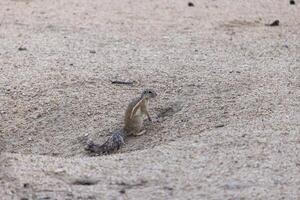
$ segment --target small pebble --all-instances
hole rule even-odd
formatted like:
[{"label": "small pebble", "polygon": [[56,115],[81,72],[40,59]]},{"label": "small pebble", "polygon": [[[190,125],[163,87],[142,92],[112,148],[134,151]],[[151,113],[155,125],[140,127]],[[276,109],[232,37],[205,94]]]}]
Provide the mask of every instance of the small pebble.
[{"label": "small pebble", "polygon": [[274,21],[270,24],[267,25],[271,26],[279,26],[279,20],[276,20]]},{"label": "small pebble", "polygon": [[188,6],[190,7],[194,7],[194,3],[190,2],[188,2]]},{"label": "small pebble", "polygon": [[294,0],[290,0],[290,5],[295,5],[295,1]]},{"label": "small pebble", "polygon": [[225,189],[230,190],[237,190],[241,188],[241,186],[238,182],[232,181],[230,182],[228,182],[224,187]]},{"label": "small pebble", "polygon": [[122,194],[125,194],[126,192],[126,190],[125,189],[121,189],[119,192]]},{"label": "small pebble", "polygon": [[215,128],[220,128],[226,126],[223,124],[218,124],[220,125],[216,125]]},{"label": "small pebble", "polygon": [[26,51],[28,49],[25,47],[19,47],[18,50],[21,51]]},{"label": "small pebble", "polygon": [[174,189],[172,187],[166,186],[164,188],[165,190],[169,190],[172,191]]}]

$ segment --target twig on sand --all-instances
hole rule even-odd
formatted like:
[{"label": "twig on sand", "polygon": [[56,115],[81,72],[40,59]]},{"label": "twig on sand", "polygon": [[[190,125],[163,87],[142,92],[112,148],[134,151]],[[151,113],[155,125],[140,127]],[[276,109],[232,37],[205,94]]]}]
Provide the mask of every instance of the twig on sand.
[{"label": "twig on sand", "polygon": [[112,84],[119,84],[128,85],[132,85],[136,82],[134,81],[111,81]]}]

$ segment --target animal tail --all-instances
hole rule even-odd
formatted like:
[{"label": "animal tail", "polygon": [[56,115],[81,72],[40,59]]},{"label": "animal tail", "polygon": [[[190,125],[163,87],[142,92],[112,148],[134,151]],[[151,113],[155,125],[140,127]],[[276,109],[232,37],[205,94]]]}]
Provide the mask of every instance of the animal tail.
[{"label": "animal tail", "polygon": [[114,152],[120,149],[123,144],[124,146],[124,136],[123,131],[116,131],[118,132],[114,132],[106,141],[106,142],[101,145],[97,144],[96,145],[93,141],[89,141],[86,146],[85,150],[91,152],[91,153],[102,154],[109,154]]}]

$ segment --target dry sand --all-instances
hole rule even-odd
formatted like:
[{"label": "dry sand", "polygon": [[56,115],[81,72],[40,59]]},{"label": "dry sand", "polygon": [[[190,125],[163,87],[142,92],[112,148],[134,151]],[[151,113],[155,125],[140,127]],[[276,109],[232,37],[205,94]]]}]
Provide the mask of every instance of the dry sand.
[{"label": "dry sand", "polygon": [[[188,7],[188,1],[95,0],[0,0],[0,137],[0,196],[4,199],[201,199],[300,199],[300,1],[296,1],[296,5],[290,5],[288,0],[275,1],[269,0],[244,1],[208,0],[194,1],[194,7]],[[83,138],[87,134],[97,142],[103,142],[110,132],[121,127],[123,114],[129,100],[138,95],[145,88],[153,88],[160,96],[149,105],[153,118],[160,116],[159,120],[147,124],[148,131],[145,135],[130,139],[120,153],[107,156],[91,157],[84,152]],[[133,86],[113,85],[110,80],[122,80],[137,81]],[[278,27],[264,26],[277,19],[281,22]]]}]

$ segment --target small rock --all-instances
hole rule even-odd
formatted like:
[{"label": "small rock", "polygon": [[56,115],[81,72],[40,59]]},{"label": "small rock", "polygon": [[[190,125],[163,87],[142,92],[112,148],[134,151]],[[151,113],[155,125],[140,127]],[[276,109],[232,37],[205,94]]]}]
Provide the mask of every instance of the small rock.
[{"label": "small rock", "polygon": [[294,0],[290,0],[290,5],[295,5],[295,1]]},{"label": "small rock", "polygon": [[29,183],[24,183],[23,186],[24,188],[28,188],[29,187]]},{"label": "small rock", "polygon": [[97,52],[94,50],[90,50],[90,53],[95,54]]},{"label": "small rock", "polygon": [[61,168],[58,169],[54,170],[54,173],[57,174],[65,173],[67,171]]},{"label": "small rock", "polygon": [[172,187],[166,186],[162,188],[166,189],[165,190],[173,191],[172,190],[174,189]]},{"label": "small rock", "polygon": [[188,6],[190,7],[194,7],[194,3],[190,2],[188,2]]},{"label": "small rock", "polygon": [[126,192],[126,190],[125,189],[121,189],[119,192],[122,194],[125,194]]},{"label": "small rock", "polygon": [[18,50],[21,51],[26,51],[28,49],[25,47],[19,47]]},{"label": "small rock", "polygon": [[35,115],[34,118],[35,119],[41,118],[43,116],[39,113]]},{"label": "small rock", "polygon": [[96,185],[99,181],[99,180],[88,178],[79,178],[75,180],[71,183],[74,185],[85,185],[83,186]]},{"label": "small rock", "polygon": [[241,188],[240,184],[238,182],[232,181],[233,182],[228,182],[224,187],[225,189],[230,190],[237,190]]},{"label": "small rock", "polygon": [[52,152],[51,155],[54,156],[58,156],[59,154],[59,152]]},{"label": "small rock", "polygon": [[271,24],[267,24],[267,26],[279,26],[279,22],[280,24],[279,20],[277,20],[273,21]]},{"label": "small rock", "polygon": [[223,124],[218,124],[220,125],[216,125],[215,128],[220,128],[226,126]]}]

